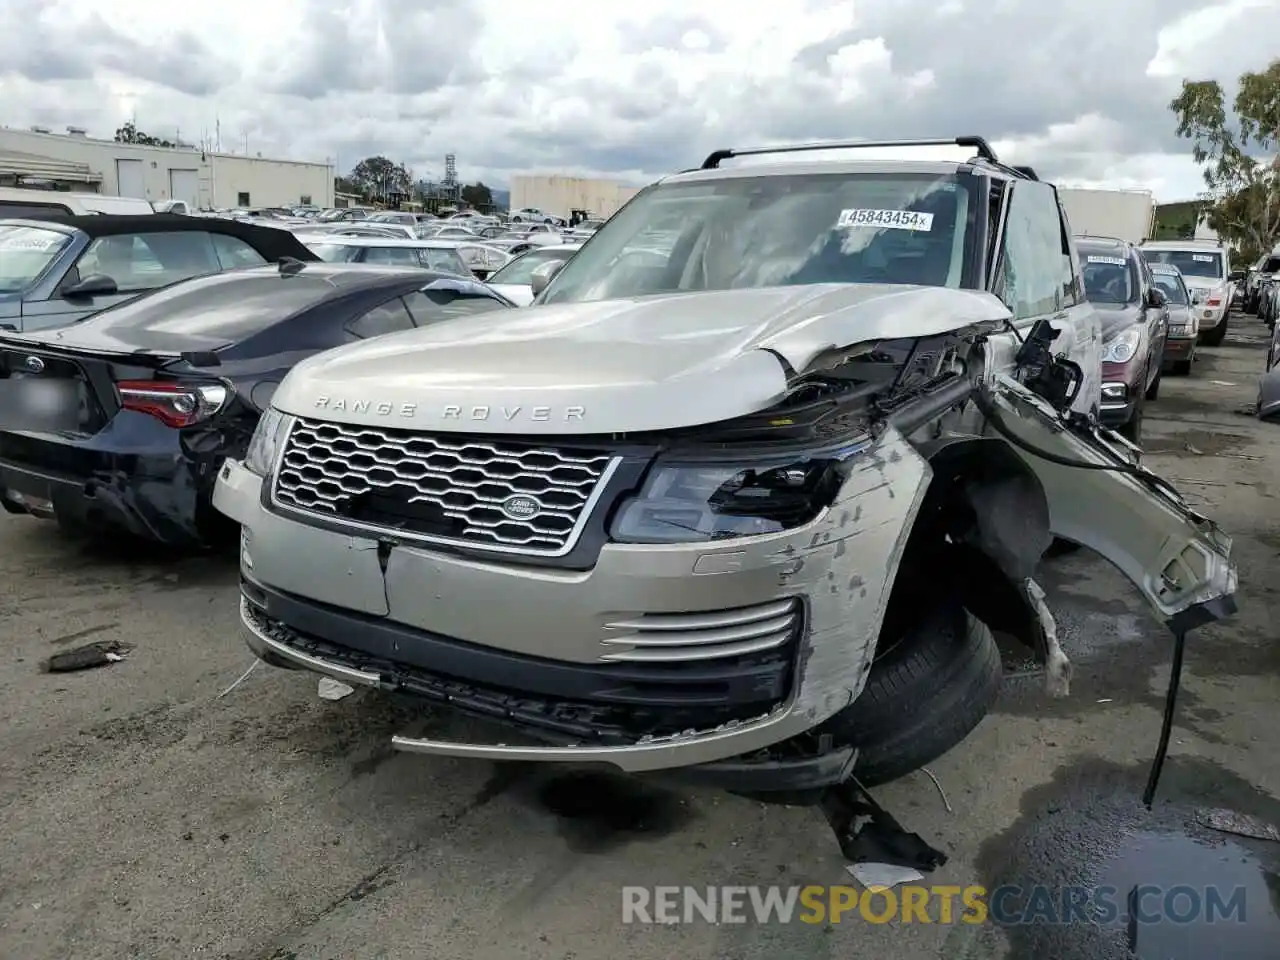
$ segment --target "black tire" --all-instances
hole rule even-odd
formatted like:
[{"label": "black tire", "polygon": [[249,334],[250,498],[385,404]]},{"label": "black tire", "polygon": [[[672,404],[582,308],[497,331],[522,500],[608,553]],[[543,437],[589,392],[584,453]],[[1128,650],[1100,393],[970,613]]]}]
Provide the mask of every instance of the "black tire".
[{"label": "black tire", "polygon": [[1153,401],[1157,399],[1162,379],[1163,371],[1158,371],[1154,379],[1145,392],[1145,399]]},{"label": "black tire", "polygon": [[1213,329],[1201,334],[1200,338],[1200,342],[1208,346],[1217,346],[1221,345],[1225,337],[1228,327],[1228,319],[1224,317],[1223,321],[1219,325]]},{"label": "black tire", "polygon": [[1171,372],[1180,376],[1187,376],[1191,374],[1192,370],[1192,362],[1189,358],[1188,360],[1176,361],[1173,363]]},{"label": "black tire", "polygon": [[892,781],[933,761],[963,741],[988,712],[998,696],[1002,678],[1000,654],[989,628],[954,601],[936,607],[876,657],[862,692],[854,702],[828,721],[821,730],[832,734],[837,741],[860,748],[853,774],[866,786]]}]

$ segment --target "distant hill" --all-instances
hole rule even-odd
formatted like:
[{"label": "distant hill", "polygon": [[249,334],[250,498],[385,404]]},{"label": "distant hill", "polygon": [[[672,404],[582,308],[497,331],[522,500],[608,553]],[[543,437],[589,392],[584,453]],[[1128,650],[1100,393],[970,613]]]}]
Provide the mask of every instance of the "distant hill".
[{"label": "distant hill", "polygon": [[510,203],[510,191],[491,188],[491,193],[494,205],[500,209],[509,209]]}]

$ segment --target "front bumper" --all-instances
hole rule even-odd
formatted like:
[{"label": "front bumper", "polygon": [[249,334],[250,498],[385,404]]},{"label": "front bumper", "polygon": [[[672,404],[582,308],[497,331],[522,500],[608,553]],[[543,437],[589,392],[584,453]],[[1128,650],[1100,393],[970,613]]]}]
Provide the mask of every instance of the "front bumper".
[{"label": "front bumper", "polygon": [[1224,301],[1217,306],[1208,306],[1204,303],[1193,304],[1193,312],[1198,322],[1198,334],[1203,335],[1211,332],[1227,322],[1229,311],[1228,301]]},{"label": "front bumper", "polygon": [[1193,360],[1196,338],[1171,338],[1166,339],[1163,355],[1162,368],[1167,370],[1176,363]]},{"label": "front bumper", "polygon": [[[214,496],[214,506],[242,525],[243,617],[248,644],[261,658],[381,689],[394,689],[516,727],[528,744],[497,736],[461,743],[399,736],[393,744],[401,750],[475,758],[609,763],[630,772],[679,770],[756,753],[804,734],[852,702],[862,689],[902,548],[929,477],[928,465],[891,429],[873,455],[857,461],[830,510],[806,527],[772,536],[697,544],[605,545],[590,571],[518,566],[404,545],[390,545],[277,514],[263,495],[263,481],[232,460],[224,464]],[[789,601],[802,611],[802,623],[782,662],[775,654],[663,660],[618,660],[617,653],[644,649],[643,632],[619,631],[618,623],[693,622]],[[821,750],[827,770],[841,761]]]},{"label": "front bumper", "polygon": [[1135,384],[1140,378],[1131,371],[1127,365],[1115,363],[1103,363],[1102,397],[1099,407],[1099,421],[1106,426],[1113,428],[1122,426],[1130,422],[1143,393]]}]

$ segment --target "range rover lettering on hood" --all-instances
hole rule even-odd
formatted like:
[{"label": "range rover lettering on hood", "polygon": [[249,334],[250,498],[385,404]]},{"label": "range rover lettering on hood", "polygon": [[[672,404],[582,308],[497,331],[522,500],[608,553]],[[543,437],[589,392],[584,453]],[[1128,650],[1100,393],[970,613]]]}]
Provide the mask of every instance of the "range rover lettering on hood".
[{"label": "range rover lettering on hood", "polygon": [[[522,405],[502,406],[445,404],[432,411],[425,411],[428,416],[442,420],[488,421],[494,419],[509,423],[518,423],[526,420],[536,422],[568,422],[584,420],[586,412],[583,406],[567,406],[560,408],[538,405],[526,407]],[[419,404],[354,399],[321,395],[315,400],[314,408],[325,411],[413,419],[419,416]]]},{"label": "range rover lettering on hood", "polygon": [[966,328],[997,330],[1007,322],[1010,311],[991,294],[967,290],[864,284],[819,284],[656,295],[620,300],[551,304],[486,313],[368,339],[307,358],[294,367],[271,398],[273,406],[285,413],[358,425],[393,425],[412,430],[484,434],[571,435],[631,433],[715,423],[769,408],[787,394],[791,378],[833,349],[888,339],[931,336]]}]

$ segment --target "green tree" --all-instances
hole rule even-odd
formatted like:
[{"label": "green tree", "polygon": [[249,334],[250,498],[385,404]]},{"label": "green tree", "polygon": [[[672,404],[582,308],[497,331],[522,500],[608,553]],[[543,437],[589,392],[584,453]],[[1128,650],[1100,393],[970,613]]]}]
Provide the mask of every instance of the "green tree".
[{"label": "green tree", "polygon": [[115,131],[114,140],[117,142],[142,144],[170,148],[175,147],[176,143],[150,135],[137,129],[136,125],[131,121],[127,121]]},{"label": "green tree", "polygon": [[1254,257],[1273,248],[1280,240],[1280,134],[1280,60],[1274,60],[1265,70],[1241,74],[1238,91],[1229,113],[1223,88],[1217,80],[1183,81],[1181,93],[1168,105],[1178,120],[1177,135],[1192,142],[1194,158],[1203,168],[1207,220],[1220,236],[1237,246],[1246,257]]},{"label": "green tree", "polygon": [[385,199],[393,193],[409,194],[411,187],[411,174],[404,166],[393,162],[385,156],[379,155],[364,159],[357,164],[346,179],[355,185],[363,196],[368,199],[376,198]]},{"label": "green tree", "polygon": [[493,202],[492,192],[490,188],[481,182],[464,186],[461,190],[461,200],[473,208],[487,208],[492,206]]}]

